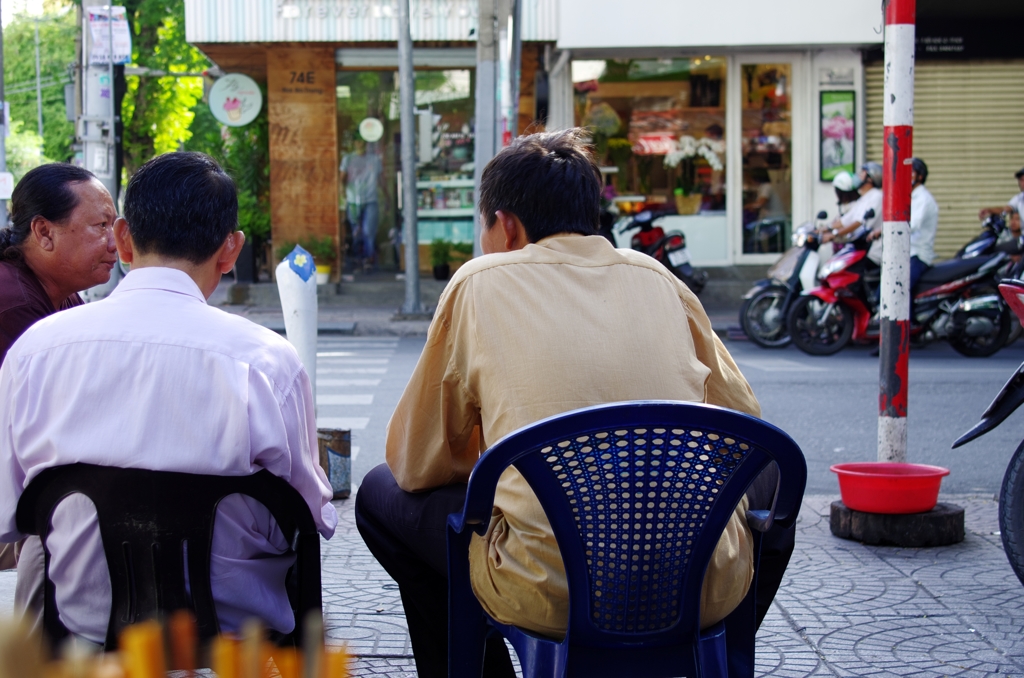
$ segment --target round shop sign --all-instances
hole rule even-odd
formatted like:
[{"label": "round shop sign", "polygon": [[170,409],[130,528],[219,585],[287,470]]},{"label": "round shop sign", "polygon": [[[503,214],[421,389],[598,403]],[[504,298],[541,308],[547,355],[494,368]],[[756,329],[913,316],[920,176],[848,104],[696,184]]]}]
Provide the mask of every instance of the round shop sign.
[{"label": "round shop sign", "polygon": [[372,143],[380,140],[383,135],[384,129],[383,125],[378,118],[368,117],[361,121],[358,128],[360,136],[366,141]]},{"label": "round shop sign", "polygon": [[242,74],[228,74],[218,79],[211,88],[209,95],[209,103],[211,111],[215,118],[224,125],[235,127],[247,125],[256,118],[262,108],[262,95],[258,85],[252,78]]}]

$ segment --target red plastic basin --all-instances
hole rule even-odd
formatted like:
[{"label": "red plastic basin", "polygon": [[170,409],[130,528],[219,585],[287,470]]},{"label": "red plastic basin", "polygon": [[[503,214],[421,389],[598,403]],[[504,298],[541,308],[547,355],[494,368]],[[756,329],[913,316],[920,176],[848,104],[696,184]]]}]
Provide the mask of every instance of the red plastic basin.
[{"label": "red plastic basin", "polygon": [[942,477],[950,473],[949,469],[929,465],[882,462],[839,463],[829,468],[838,475],[842,501],[850,509],[863,512],[886,514],[906,514],[927,512],[934,508],[937,502]]}]

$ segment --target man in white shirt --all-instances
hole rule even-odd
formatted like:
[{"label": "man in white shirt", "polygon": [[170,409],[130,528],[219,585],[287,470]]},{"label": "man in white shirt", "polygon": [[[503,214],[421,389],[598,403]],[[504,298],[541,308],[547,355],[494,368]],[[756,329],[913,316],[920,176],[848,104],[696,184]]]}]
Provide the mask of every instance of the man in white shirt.
[{"label": "man in white shirt", "polygon": [[[858,173],[860,198],[842,215],[833,222],[831,229],[823,235],[822,242],[828,242],[837,238],[842,238],[846,241],[852,241],[867,233],[881,228],[883,195],[882,188],[882,166],[875,162],[868,162],[863,165]],[[873,214],[869,217],[868,212],[872,210]]]},{"label": "man in white shirt", "polygon": [[936,201],[925,185],[928,173],[927,165],[920,158],[912,158],[912,183],[910,225],[910,255],[910,289],[913,289],[923,273],[931,266],[934,260],[934,242],[937,230],[939,209]]},{"label": "man in white shirt", "polygon": [[[265,468],[289,482],[305,500],[323,537],[332,537],[337,521],[330,486],[318,463],[314,409],[309,380],[294,349],[275,333],[205,304],[223,274],[231,270],[245,238],[237,229],[237,198],[234,183],[209,157],[196,153],[170,153],[143,164],[130,181],[125,192],[125,215],[112,225],[121,260],[132,263],[132,270],[107,299],[51,316],[28,329],[12,347],[0,370],[0,541],[19,540],[14,511],[24,489],[44,468],[80,462],[111,466],[222,475],[248,475]],[[283,581],[295,558],[267,509],[253,500],[234,495],[221,502],[212,545],[211,582],[222,631],[236,631],[246,617],[258,617],[275,630],[287,634],[295,626]],[[47,544],[57,603],[63,624],[79,638],[102,644],[110,612],[110,584],[94,509],[88,499],[76,494],[57,506]],[[42,560],[38,537],[29,539],[19,563],[19,588],[40,588]]]},{"label": "man in white shirt", "polygon": [[[1019,214],[1024,214],[1024,167],[1014,174],[1019,186],[1020,192],[1009,199],[1007,205],[1012,208]],[[979,220],[983,220],[992,215],[1002,214],[1006,210],[1006,206],[997,206],[995,207],[983,208],[979,213]],[[1018,226],[1018,231],[1013,233],[1014,237],[1020,235]]]}]

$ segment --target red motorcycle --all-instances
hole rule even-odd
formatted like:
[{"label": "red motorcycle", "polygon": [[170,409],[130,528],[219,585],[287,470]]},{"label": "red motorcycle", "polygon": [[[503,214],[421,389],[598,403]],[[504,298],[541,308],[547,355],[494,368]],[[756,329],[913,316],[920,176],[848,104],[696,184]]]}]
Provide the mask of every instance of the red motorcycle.
[{"label": "red motorcycle", "polygon": [[[926,271],[912,291],[911,338],[921,344],[945,338],[955,350],[966,356],[986,357],[995,353],[1005,344],[1011,330],[1011,317],[1007,305],[997,292],[998,282],[1009,260],[1007,253],[997,252],[939,263]],[[880,333],[878,320],[880,268],[867,258],[868,243],[864,235],[838,252],[823,268],[820,277],[823,284],[800,297],[794,304],[786,321],[794,344],[806,353],[814,355],[831,355],[841,350],[851,341],[859,343],[877,343]]]}]

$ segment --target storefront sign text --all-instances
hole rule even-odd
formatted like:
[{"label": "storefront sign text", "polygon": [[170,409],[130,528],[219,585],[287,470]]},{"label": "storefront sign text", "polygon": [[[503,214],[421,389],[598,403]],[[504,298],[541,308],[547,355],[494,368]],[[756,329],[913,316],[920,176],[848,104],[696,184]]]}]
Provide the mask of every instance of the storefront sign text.
[{"label": "storefront sign text", "polygon": [[[293,0],[289,3],[285,0],[277,0],[276,15],[279,19],[320,19],[397,18],[398,14],[398,5],[390,0]],[[477,3],[461,0],[443,0],[439,2],[410,3],[410,17],[435,18],[477,18]]]}]

